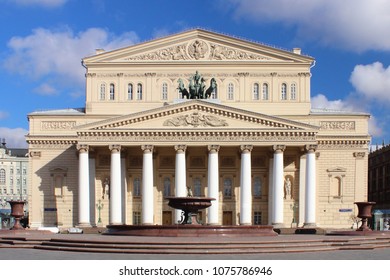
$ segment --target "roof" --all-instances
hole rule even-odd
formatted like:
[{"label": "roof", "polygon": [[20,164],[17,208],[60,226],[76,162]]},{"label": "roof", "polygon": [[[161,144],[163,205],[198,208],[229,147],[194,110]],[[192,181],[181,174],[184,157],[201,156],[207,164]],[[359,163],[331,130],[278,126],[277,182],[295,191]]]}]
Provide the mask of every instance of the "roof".
[{"label": "roof", "polygon": [[85,108],[69,108],[67,109],[63,109],[45,110],[41,110],[35,111],[30,113],[29,116],[34,115],[84,115],[85,113]]},{"label": "roof", "polygon": [[326,108],[313,108],[310,110],[310,114],[313,115],[365,115],[369,116],[371,114],[364,112],[358,112],[341,110]]}]

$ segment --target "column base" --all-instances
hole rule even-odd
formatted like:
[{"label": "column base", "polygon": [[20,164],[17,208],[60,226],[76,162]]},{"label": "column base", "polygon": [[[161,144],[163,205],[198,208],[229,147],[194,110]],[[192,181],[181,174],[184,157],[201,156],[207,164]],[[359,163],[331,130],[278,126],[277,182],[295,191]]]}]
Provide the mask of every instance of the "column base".
[{"label": "column base", "polygon": [[272,223],[272,226],[275,228],[284,228],[285,227],[283,223]]},{"label": "column base", "polygon": [[317,227],[316,223],[304,223],[303,226],[305,228],[316,228]]},{"label": "column base", "polygon": [[75,226],[78,228],[89,228],[93,226],[89,223],[80,223]]},{"label": "column base", "polygon": [[240,223],[240,226],[249,226],[253,224],[250,223]]}]

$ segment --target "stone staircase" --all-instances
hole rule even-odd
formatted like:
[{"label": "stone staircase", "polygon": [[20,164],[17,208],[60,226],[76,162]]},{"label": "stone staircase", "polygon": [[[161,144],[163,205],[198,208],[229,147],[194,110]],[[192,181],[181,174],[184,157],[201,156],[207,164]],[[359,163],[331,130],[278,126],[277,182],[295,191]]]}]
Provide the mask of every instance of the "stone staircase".
[{"label": "stone staircase", "polygon": [[382,237],[361,237],[347,238],[329,237],[307,238],[303,237],[298,239],[294,238],[284,238],[280,236],[270,239],[245,239],[241,240],[237,239],[221,238],[217,240],[172,238],[162,240],[158,238],[141,239],[124,237],[110,238],[106,238],[95,235],[89,235],[94,238],[89,238],[85,233],[78,236],[61,235],[37,237],[26,236],[22,237],[10,236],[0,237],[0,253],[2,248],[28,248],[44,250],[70,251],[77,252],[113,253],[132,254],[249,254],[272,253],[289,253],[310,252],[344,250],[370,250],[382,248],[390,248],[390,236]]}]

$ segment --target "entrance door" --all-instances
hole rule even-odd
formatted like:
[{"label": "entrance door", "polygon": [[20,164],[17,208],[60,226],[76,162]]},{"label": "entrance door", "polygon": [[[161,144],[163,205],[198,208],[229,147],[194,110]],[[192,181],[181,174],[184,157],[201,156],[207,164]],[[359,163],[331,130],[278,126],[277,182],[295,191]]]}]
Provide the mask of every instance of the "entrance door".
[{"label": "entrance door", "polygon": [[223,214],[223,219],[222,224],[225,225],[232,225],[233,223],[233,215],[232,211],[224,211]]},{"label": "entrance door", "polygon": [[163,211],[163,219],[162,224],[165,225],[172,225],[172,211]]}]

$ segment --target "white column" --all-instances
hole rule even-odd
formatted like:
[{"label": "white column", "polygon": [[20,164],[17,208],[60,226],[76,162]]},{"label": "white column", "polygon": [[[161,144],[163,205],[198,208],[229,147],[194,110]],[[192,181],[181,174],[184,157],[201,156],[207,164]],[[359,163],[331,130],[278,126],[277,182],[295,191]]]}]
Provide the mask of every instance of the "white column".
[{"label": "white column", "polygon": [[154,224],[154,207],[153,184],[153,145],[143,145],[142,150],[144,151],[143,158],[142,184],[142,224],[146,225],[150,225]]},{"label": "white column", "polygon": [[305,214],[305,218],[304,227],[316,227],[316,165],[315,160],[316,162],[316,156],[315,151],[317,147],[316,145],[307,145],[306,148],[307,153],[306,154],[306,185]]},{"label": "white column", "polygon": [[272,213],[273,220],[271,224],[277,227],[282,225],[284,221],[284,217],[283,213],[284,209],[284,178],[283,174],[284,164],[283,153],[285,149],[285,145],[274,145],[273,150],[274,148],[273,171],[273,200],[272,207],[273,205]]},{"label": "white column", "polygon": [[[178,197],[186,197],[187,195],[186,174],[186,159],[185,157],[187,145],[175,145],[176,156],[175,167],[175,196]],[[179,222],[181,218],[182,210],[175,210],[175,223]]]},{"label": "white column", "polygon": [[90,190],[89,195],[90,199],[90,210],[91,224],[92,226],[96,226],[97,222],[96,217],[96,202],[97,204],[96,193],[95,181],[96,175],[96,165],[95,156],[93,152],[91,156],[91,152],[90,151],[89,158],[89,182]]},{"label": "white column", "polygon": [[252,222],[252,191],[251,180],[252,182],[251,175],[251,151],[254,147],[251,145],[241,145],[240,150],[241,148],[241,165],[240,188],[240,225],[250,225]]},{"label": "white column", "polygon": [[274,198],[273,189],[273,158],[270,158],[269,163],[269,174],[268,172],[269,177],[269,181],[268,188],[269,191],[268,196],[268,224],[271,225],[274,219],[273,218],[273,196]]},{"label": "white column", "polygon": [[208,161],[208,197],[215,198],[211,205],[208,209],[208,224],[212,225],[216,225],[220,224],[219,221],[219,170],[218,153],[220,146],[218,145],[209,145],[208,148],[209,152]]},{"label": "white column", "polygon": [[77,148],[79,151],[79,178],[78,191],[79,195],[78,204],[78,226],[83,227],[87,227],[91,226],[90,221],[90,196],[89,173],[89,154],[88,149],[89,149],[88,145],[78,145]]},{"label": "white column", "polygon": [[302,227],[304,225],[305,217],[305,197],[306,189],[305,191],[306,185],[306,155],[301,155],[300,159],[299,170],[299,212],[298,227]]},{"label": "white column", "polygon": [[110,145],[109,147],[111,151],[111,159],[110,178],[111,182],[110,183],[110,188],[109,219],[109,223],[112,225],[118,224],[122,224],[122,210],[121,204],[122,206],[121,191],[121,158],[120,154],[121,146],[119,145]]},{"label": "white column", "polygon": [[126,164],[126,159],[123,153],[122,152],[121,163],[121,197],[122,205],[121,203],[122,209],[121,215],[122,217],[122,224],[126,224],[127,216],[127,210],[126,212],[127,206],[127,198],[126,200],[127,191]]}]

